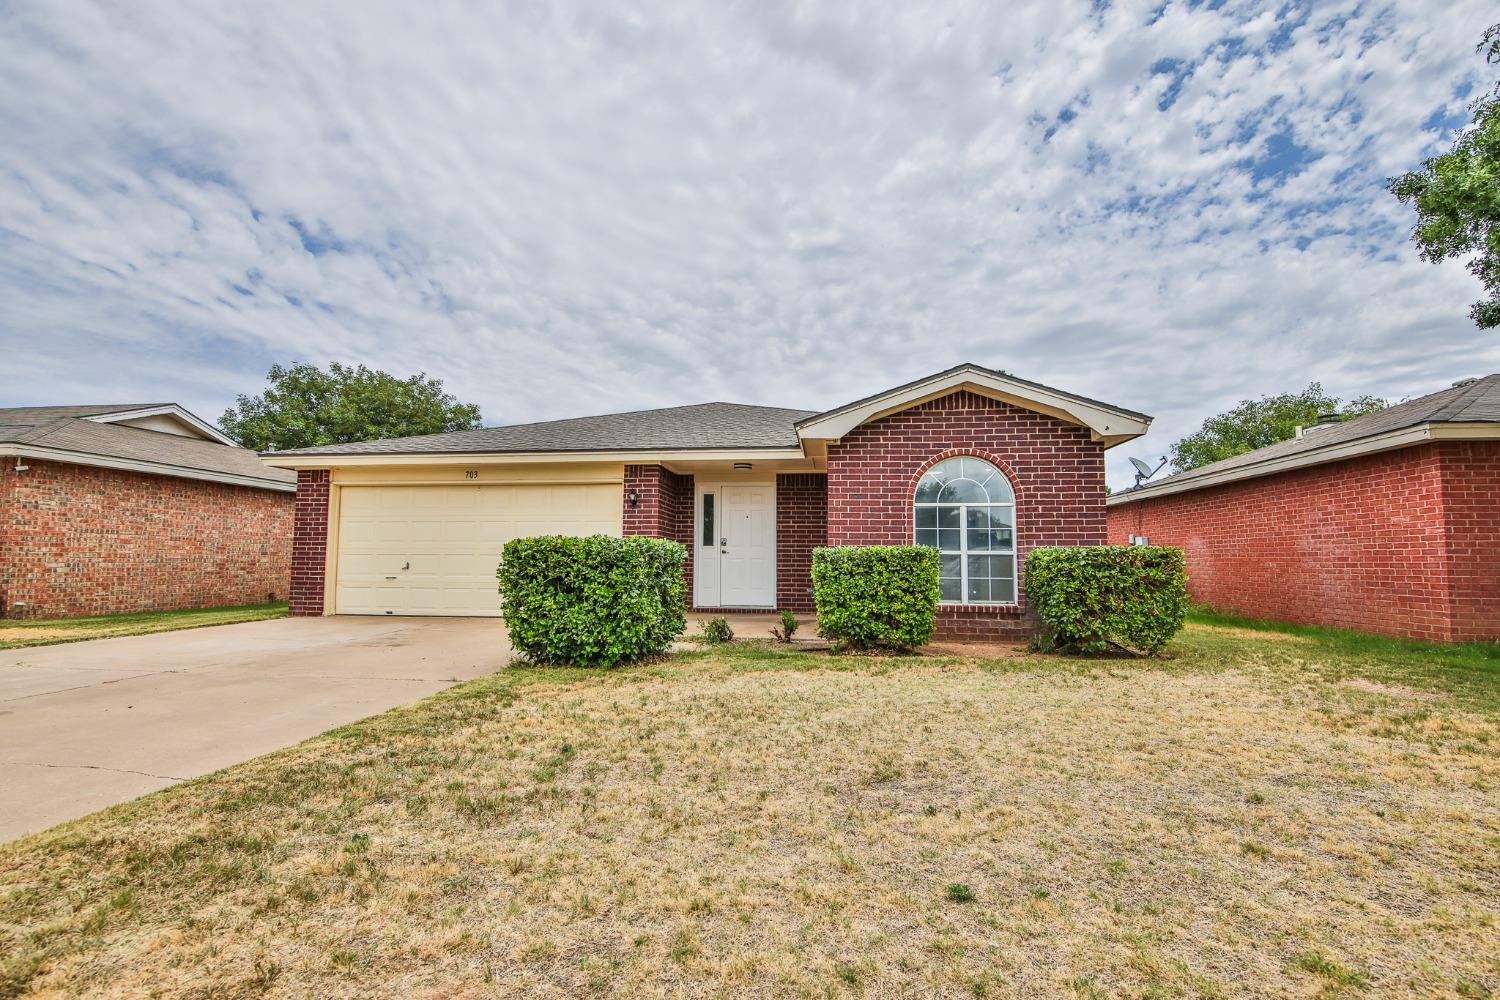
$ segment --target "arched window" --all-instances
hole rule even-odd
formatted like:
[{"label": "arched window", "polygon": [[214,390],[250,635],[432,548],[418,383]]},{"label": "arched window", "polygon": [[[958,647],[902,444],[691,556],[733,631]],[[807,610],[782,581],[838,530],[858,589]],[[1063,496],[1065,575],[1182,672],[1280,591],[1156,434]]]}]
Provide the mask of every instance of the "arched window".
[{"label": "arched window", "polygon": [[940,553],[941,599],[947,603],[1015,603],[1016,597],[1015,546],[1015,497],[1007,477],[990,463],[975,457],[954,457],[934,465],[918,483],[914,503],[915,543],[937,548]]}]

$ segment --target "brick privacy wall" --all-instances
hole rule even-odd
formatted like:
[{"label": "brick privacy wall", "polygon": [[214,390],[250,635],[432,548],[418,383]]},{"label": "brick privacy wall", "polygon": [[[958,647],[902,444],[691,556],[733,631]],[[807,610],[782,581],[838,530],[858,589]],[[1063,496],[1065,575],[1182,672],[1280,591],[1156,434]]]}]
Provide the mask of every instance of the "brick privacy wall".
[{"label": "brick privacy wall", "polygon": [[249,487],[30,459],[28,471],[16,473],[11,459],[0,474],[0,610],[13,616],[15,602],[24,601],[26,617],[54,617],[263,603],[272,594],[284,599],[289,592],[292,495]]},{"label": "brick privacy wall", "polygon": [[1444,507],[1452,604],[1451,638],[1456,641],[1500,640],[1500,441],[1471,442],[1445,442],[1438,446],[1443,470]]},{"label": "brick privacy wall", "polygon": [[[986,458],[1009,476],[1016,493],[1016,538],[1019,592],[1027,552],[1039,546],[1104,544],[1106,533],[1103,446],[1091,441],[1088,429],[962,390],[859,427],[828,450],[828,545],[910,544],[913,540],[913,496],[920,475],[943,458],[961,454]],[[1036,617],[1018,591],[1018,606],[1008,607],[945,605],[938,610],[938,635],[945,638],[982,639],[1022,638],[1036,631]]]},{"label": "brick privacy wall", "polygon": [[[1151,543],[1182,547],[1186,554],[1192,597],[1207,606],[1251,617],[1339,627],[1443,642],[1473,632],[1478,608],[1488,600],[1490,637],[1496,634],[1495,556],[1500,553],[1495,526],[1497,463],[1493,447],[1486,456],[1474,445],[1446,443],[1422,445],[1174,495],[1118,504],[1109,509],[1110,541],[1124,543],[1132,533],[1146,535]],[[1456,514],[1451,528],[1445,517],[1445,494],[1452,495]],[[1474,611],[1455,613],[1453,596],[1457,591]]]},{"label": "brick privacy wall", "polygon": [[[693,595],[693,544],[695,493],[694,476],[676,474],[659,465],[625,465],[622,492],[623,512],[623,534],[674,539],[687,548],[687,558],[684,568],[686,603],[691,607]],[[638,505],[632,507],[627,499],[633,490],[639,495]]]},{"label": "brick privacy wall", "polygon": [[325,577],[329,522],[330,470],[317,470],[299,470],[295,506],[295,520],[293,529],[290,613],[299,616],[316,616],[325,613]]},{"label": "brick privacy wall", "polygon": [[778,474],[776,486],[777,608],[808,614],[815,610],[811,589],[812,549],[828,544],[828,503],[827,476],[821,473]]}]

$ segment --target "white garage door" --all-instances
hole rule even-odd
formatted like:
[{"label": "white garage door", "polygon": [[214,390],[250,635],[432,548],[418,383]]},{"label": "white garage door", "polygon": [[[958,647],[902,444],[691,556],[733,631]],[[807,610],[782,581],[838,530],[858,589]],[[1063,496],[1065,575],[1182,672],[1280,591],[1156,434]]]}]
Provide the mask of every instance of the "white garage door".
[{"label": "white garage door", "polygon": [[622,530],[621,487],[617,484],[595,485],[492,485],[343,487],[340,498],[335,611],[348,614],[492,616],[500,614],[496,574],[503,544],[513,538],[549,534],[580,535],[598,534],[619,535]]}]

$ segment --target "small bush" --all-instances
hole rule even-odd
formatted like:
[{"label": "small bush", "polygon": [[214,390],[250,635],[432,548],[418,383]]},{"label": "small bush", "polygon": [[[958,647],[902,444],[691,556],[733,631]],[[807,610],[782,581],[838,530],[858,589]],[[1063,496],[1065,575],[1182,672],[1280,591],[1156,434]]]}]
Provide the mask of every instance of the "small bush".
[{"label": "small bush", "polygon": [[940,594],[938,550],[923,546],[843,546],[814,549],[812,575],[820,635],[839,644],[859,648],[882,647],[907,650],[924,645],[932,636]]},{"label": "small bush", "polygon": [[705,620],[700,624],[700,636],[701,640],[713,645],[727,644],[733,641],[734,635],[727,619],[719,617]]},{"label": "small bush", "polygon": [[506,544],[498,573],[503,613],[512,645],[533,662],[612,666],[663,653],[686,628],[683,567],[687,550],[679,543],[657,538],[595,536],[584,537],[550,536],[516,539]]},{"label": "small bush", "polygon": [[795,634],[800,626],[795,614],[789,610],[781,610],[780,615],[780,625],[771,627],[770,631],[773,638],[782,643],[791,643]]},{"label": "small bush", "polygon": [[1182,550],[1159,546],[1084,546],[1080,547],[1047,547],[1031,550],[1025,561],[1025,593],[1048,631],[1053,647],[1097,653],[1114,647],[1149,655],[1160,651],[1182,627],[1187,609],[1186,571]]}]

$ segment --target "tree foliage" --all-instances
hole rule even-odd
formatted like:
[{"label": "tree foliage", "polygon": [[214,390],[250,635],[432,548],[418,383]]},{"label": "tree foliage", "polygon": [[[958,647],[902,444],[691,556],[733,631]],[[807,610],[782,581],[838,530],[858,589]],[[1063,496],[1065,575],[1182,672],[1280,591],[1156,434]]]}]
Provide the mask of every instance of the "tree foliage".
[{"label": "tree foliage", "polygon": [[461,403],[443,390],[443,382],[421,373],[403,380],[381,371],[332,363],[326,372],[312,365],[272,366],[267,377],[270,386],[257,396],[238,395],[236,405],[224,413],[219,422],[220,429],[246,447],[262,452],[472,429],[481,425],[478,405]]},{"label": "tree foliage", "polygon": [[1199,430],[1174,443],[1169,450],[1174,471],[1181,472],[1293,438],[1299,425],[1310,426],[1324,413],[1337,413],[1342,420],[1383,409],[1387,402],[1374,396],[1360,396],[1343,405],[1338,398],[1325,395],[1321,385],[1314,381],[1302,392],[1263,396],[1257,400],[1243,400],[1231,409],[1205,420]]},{"label": "tree foliage", "polygon": [[[1388,188],[1402,203],[1414,206],[1418,219],[1411,238],[1420,248],[1422,258],[1435,263],[1454,257],[1469,257],[1468,269],[1480,280],[1490,297],[1472,305],[1470,316],[1482,330],[1500,326],[1500,85],[1471,103],[1472,124],[1459,135],[1449,152],[1425,160],[1421,169],[1390,179]],[[1490,65],[1500,64],[1500,23],[1487,29],[1478,47]]]}]

